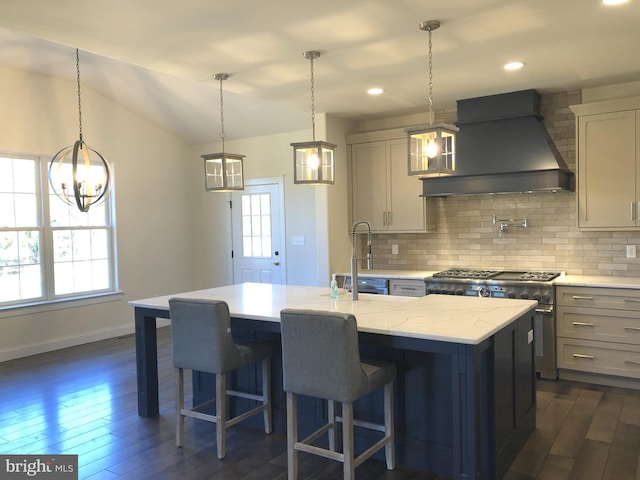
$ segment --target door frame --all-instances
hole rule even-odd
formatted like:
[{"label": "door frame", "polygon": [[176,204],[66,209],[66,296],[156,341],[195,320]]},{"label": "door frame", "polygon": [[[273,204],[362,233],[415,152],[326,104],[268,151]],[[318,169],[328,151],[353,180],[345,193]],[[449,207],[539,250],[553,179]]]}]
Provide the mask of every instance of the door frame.
[{"label": "door frame", "polygon": [[[284,180],[284,176],[277,176],[275,177],[268,177],[245,179],[244,184],[246,186],[277,185],[279,192],[279,204],[277,207],[277,212],[280,217],[280,233],[281,244],[279,249],[283,283],[285,286],[287,283],[287,270],[286,229]],[[233,252],[234,245],[232,210],[230,207],[227,211],[227,217],[228,233],[227,240]],[[233,284],[235,282],[234,273],[234,258],[229,254],[229,260],[227,264],[227,274]],[[229,204],[233,195],[229,192]]]}]

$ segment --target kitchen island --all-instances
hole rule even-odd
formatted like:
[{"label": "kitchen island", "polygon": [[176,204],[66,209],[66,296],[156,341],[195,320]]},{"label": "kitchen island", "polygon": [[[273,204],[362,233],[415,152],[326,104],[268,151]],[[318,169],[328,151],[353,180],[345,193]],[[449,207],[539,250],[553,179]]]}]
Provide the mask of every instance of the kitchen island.
[{"label": "kitchen island", "polygon": [[[386,358],[397,363],[396,409],[397,459],[401,464],[457,479],[501,478],[530,434],[535,428],[535,382],[533,340],[533,315],[536,301],[431,295],[423,297],[403,297],[363,295],[355,303],[346,295],[332,301],[327,288],[247,283],[128,302],[135,308],[139,415],[149,417],[158,415],[158,387],[156,333],[156,318],[169,318],[168,299],[175,296],[224,300],[229,304],[234,334],[272,340],[278,348],[280,311],[284,308],[303,308],[351,313],[356,316],[363,354]],[[285,403],[282,382],[281,362],[277,354],[273,361],[274,429],[285,431]],[[310,430],[326,412],[324,402],[309,400],[300,404],[304,415],[300,428]],[[356,414],[375,420],[380,416],[380,400],[375,394],[356,404]],[[207,376],[195,373],[194,378],[194,396],[210,396],[213,384]],[[259,384],[259,372],[253,371],[236,380],[242,383]],[[356,448],[361,448],[365,438],[356,441]]]}]

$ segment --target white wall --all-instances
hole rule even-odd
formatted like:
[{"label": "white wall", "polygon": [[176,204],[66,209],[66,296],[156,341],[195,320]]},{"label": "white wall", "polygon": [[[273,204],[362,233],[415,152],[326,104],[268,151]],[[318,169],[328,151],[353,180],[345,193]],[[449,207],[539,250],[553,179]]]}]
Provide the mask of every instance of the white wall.
[{"label": "white wall", "polygon": [[[118,266],[121,294],[90,301],[73,301],[54,305],[0,310],[0,361],[43,352],[133,332],[133,309],[126,303],[131,300],[222,285],[230,283],[230,262],[228,194],[205,192],[201,154],[219,152],[218,143],[190,147],[171,134],[104,97],[82,86],[83,140],[103,154],[114,165],[115,179]],[[346,134],[348,123],[320,113],[317,118],[317,138],[336,143],[336,185],[314,187],[293,185],[292,143],[311,139],[311,129],[226,142],[226,150],[246,155],[245,170],[247,178],[284,177],[287,267],[287,283],[305,285],[328,285],[330,273],[348,265],[349,240],[347,218]],[[0,151],[4,153],[31,153],[50,157],[61,148],[73,143],[78,137],[76,83],[69,81],[0,66]],[[305,236],[305,246],[291,246],[292,236]]]},{"label": "white wall", "polygon": [[[118,264],[121,294],[90,305],[79,302],[65,302],[54,307],[27,308],[0,310],[0,361],[109,337],[133,331],[133,309],[127,305],[128,300],[190,290],[196,285],[191,274],[196,260],[190,254],[193,242],[191,208],[193,202],[190,184],[188,146],[174,136],[83,86],[82,91],[83,139],[99,151],[114,165],[116,202]],[[63,80],[0,66],[0,151],[39,154],[50,157],[63,147],[72,144],[78,137],[76,82]]]},{"label": "white wall", "polygon": [[[312,134],[311,129],[273,135],[225,141],[225,151],[246,155],[244,164],[245,178],[250,179],[272,177],[283,177],[286,227],[287,283],[302,285],[328,285],[333,259],[335,232],[342,233],[342,239],[337,240],[336,251],[348,251],[348,245],[344,245],[347,219],[346,192],[346,148],[343,130],[343,122],[321,114],[316,116],[316,139],[323,139],[338,144],[337,159],[336,184],[328,186],[306,186],[293,184],[293,150],[289,143],[311,140]],[[197,171],[191,179],[193,189],[196,193],[194,208],[198,224],[199,246],[196,247],[199,263],[205,267],[198,270],[197,277],[200,288],[223,285],[231,282],[228,265],[230,261],[229,226],[226,203],[229,198],[229,194],[204,191],[202,173],[201,154],[220,152],[221,146],[218,142],[191,147],[190,158],[198,164]],[[305,246],[292,246],[292,236],[304,236]],[[324,132],[331,130],[331,135],[327,137]],[[335,122],[329,129],[324,125]],[[336,261],[344,261],[338,255]]]}]

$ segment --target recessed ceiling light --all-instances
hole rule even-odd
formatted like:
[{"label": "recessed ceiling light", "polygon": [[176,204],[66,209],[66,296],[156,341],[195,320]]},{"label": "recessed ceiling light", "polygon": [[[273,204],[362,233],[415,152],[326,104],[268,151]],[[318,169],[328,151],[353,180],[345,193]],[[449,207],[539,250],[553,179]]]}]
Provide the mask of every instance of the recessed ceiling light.
[{"label": "recessed ceiling light", "polygon": [[628,2],[630,0],[602,0],[602,4],[608,6],[614,6],[623,4]]},{"label": "recessed ceiling light", "polygon": [[521,69],[524,65],[523,63],[518,61],[513,61],[515,62],[510,62],[505,64],[503,68],[508,71],[512,71]]},{"label": "recessed ceiling light", "polygon": [[368,88],[367,93],[370,95],[379,95],[383,93],[384,91],[382,88],[378,87]]}]

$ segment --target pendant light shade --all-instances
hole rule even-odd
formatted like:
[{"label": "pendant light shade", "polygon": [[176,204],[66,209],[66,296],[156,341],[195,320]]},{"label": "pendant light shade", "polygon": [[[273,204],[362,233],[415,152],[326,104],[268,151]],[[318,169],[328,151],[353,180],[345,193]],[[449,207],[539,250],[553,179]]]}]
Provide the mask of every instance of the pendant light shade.
[{"label": "pendant light shade", "polygon": [[110,164],[99,152],[84,143],[82,129],[81,94],[80,85],[79,50],[76,48],[76,64],[79,120],[79,139],[72,145],[64,148],[54,155],[49,165],[48,175],[50,184],[54,193],[67,204],[77,208],[82,212],[88,212],[90,207],[102,203],[109,195],[112,183],[112,172]]},{"label": "pendant light shade", "polygon": [[311,103],[313,140],[309,142],[292,143],[294,158],[294,183],[307,185],[334,184],[334,151],[337,145],[322,141],[316,141],[315,136],[315,107],[314,60],[320,56],[320,52],[316,51],[307,51],[302,55],[306,58],[310,60],[311,70]]},{"label": "pendant light shade", "polygon": [[224,106],[222,82],[231,76],[225,73],[214,74],[214,79],[218,80],[220,84],[220,103],[221,125],[222,152],[213,154],[209,154],[201,155],[204,161],[205,177],[205,189],[208,191],[215,191],[226,192],[231,191],[244,190],[243,160],[246,156],[242,155],[224,152],[224,142],[226,134],[224,128]]},{"label": "pendant light shade", "polygon": [[432,31],[440,28],[440,22],[436,20],[431,20],[420,23],[420,29],[429,33],[429,53],[428,57],[429,79],[429,117],[430,123],[426,125],[421,125],[405,129],[408,136],[408,167],[409,175],[424,177],[451,175],[455,170],[455,136],[459,129],[455,126],[442,123],[434,124],[433,103],[432,93],[433,87],[432,58]]}]

